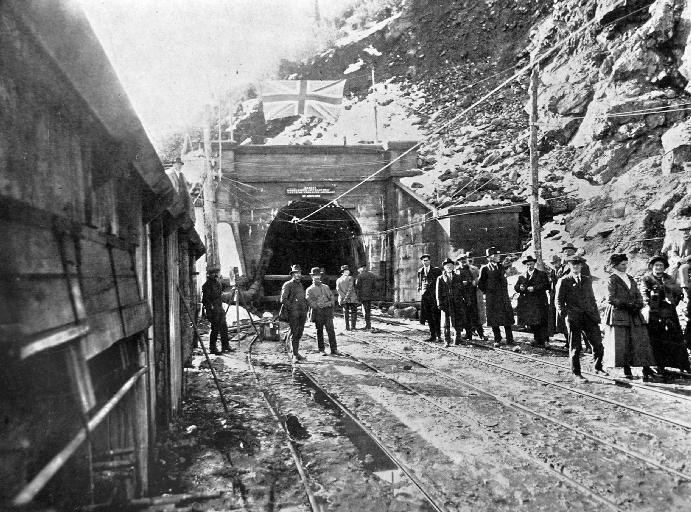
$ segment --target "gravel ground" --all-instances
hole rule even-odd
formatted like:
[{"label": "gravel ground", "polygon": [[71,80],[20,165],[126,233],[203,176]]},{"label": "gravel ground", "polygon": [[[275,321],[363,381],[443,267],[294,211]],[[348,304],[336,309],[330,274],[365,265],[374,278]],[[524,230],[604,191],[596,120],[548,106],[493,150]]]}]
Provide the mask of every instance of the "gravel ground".
[{"label": "gravel ground", "polygon": [[[512,404],[530,408],[640,454],[684,474],[691,473],[689,431],[564,389],[544,384],[384,332],[338,332],[341,321],[337,320],[338,345],[348,356],[340,357],[318,355],[312,325],[308,324],[301,348],[308,360],[299,366],[327,392],[341,402],[414,476],[443,510],[668,510],[687,510],[691,501],[691,484],[687,481],[553,423],[518,410]],[[321,510],[434,510],[420,491],[366,433],[334,404],[327,395],[291,366],[281,342],[254,343],[251,356],[259,382],[246,362],[247,341],[242,341],[236,352],[211,357],[232,410],[225,415],[206,362],[199,352],[187,374],[187,394],[181,416],[158,446],[155,494],[172,503],[151,504],[144,510],[311,510],[306,491],[289,448],[289,436],[307,475],[307,486]],[[565,370],[519,358],[507,351],[460,345],[449,350],[463,354],[687,422],[691,421],[689,403],[673,397],[656,397],[644,390],[616,386],[600,379],[576,385]],[[378,343],[455,377],[442,376],[364,341]],[[544,360],[566,364],[565,355],[542,350],[524,350]],[[423,334],[413,322],[409,326],[385,327],[421,339]],[[353,356],[409,386],[404,388],[349,356]],[[463,379],[502,398],[498,400],[454,379]],[[287,432],[270,411],[265,396],[271,402]]]}]

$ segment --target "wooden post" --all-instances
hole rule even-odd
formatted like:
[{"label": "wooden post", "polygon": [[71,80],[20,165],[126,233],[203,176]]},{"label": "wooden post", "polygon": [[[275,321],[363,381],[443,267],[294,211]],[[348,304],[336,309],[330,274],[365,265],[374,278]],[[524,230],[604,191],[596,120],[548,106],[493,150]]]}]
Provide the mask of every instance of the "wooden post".
[{"label": "wooden post", "polygon": [[207,267],[219,266],[217,231],[216,192],[214,177],[214,172],[211,165],[211,137],[210,133],[211,113],[211,109],[208,104],[205,108],[205,120],[203,128],[204,147],[205,157],[205,172],[203,180],[203,209]]},{"label": "wooden post", "polygon": [[372,88],[374,104],[374,116],[375,134],[375,138],[374,143],[378,142],[379,139],[378,134],[378,114],[376,96],[374,95],[375,89],[375,73],[374,64],[371,67],[371,72]]},{"label": "wooden post", "polygon": [[236,284],[234,298],[236,306],[236,335],[238,343],[240,342],[240,295],[239,288]]},{"label": "wooden post", "polygon": [[530,87],[531,99],[530,126],[530,156],[532,187],[530,204],[532,235],[533,248],[535,253],[535,257],[537,261],[536,265],[538,269],[544,270],[545,267],[542,256],[541,237],[541,229],[539,211],[539,186],[538,163],[539,157],[537,147],[537,120],[538,112],[537,99],[538,77],[538,64],[535,64],[532,71]]}]

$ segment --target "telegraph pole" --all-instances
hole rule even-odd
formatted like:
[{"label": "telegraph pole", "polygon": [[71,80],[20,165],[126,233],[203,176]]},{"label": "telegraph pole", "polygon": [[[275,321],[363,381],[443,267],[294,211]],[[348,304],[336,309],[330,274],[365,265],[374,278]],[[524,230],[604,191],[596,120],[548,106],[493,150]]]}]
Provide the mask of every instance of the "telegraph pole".
[{"label": "telegraph pole", "polygon": [[379,139],[378,134],[378,115],[377,102],[375,92],[375,71],[374,64],[372,64],[371,69],[372,92],[372,96],[374,101],[374,114],[375,134],[375,138],[374,142],[377,143]]},{"label": "telegraph pole", "polygon": [[543,271],[545,267],[542,256],[541,237],[541,230],[539,210],[539,186],[538,163],[539,157],[537,147],[537,124],[538,110],[537,99],[538,77],[538,64],[536,63],[532,70],[530,86],[531,103],[530,122],[530,161],[531,167],[532,189],[530,204],[532,236],[533,246],[537,262],[536,266]]},{"label": "telegraph pole", "polygon": [[214,171],[211,164],[211,136],[210,132],[211,116],[211,107],[207,104],[205,111],[203,130],[205,161],[205,171],[202,191],[203,203],[204,225],[206,248],[206,259],[207,267],[216,266],[220,265],[218,253],[217,228],[216,192]]}]

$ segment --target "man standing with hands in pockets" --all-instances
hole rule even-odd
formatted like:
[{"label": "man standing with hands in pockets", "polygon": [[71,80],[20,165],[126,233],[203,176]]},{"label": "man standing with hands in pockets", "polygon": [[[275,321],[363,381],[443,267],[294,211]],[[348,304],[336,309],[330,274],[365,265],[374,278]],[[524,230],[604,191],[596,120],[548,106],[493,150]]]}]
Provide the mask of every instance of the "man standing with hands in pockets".
[{"label": "man standing with hands in pockets", "polygon": [[311,318],[315,324],[317,332],[317,337],[318,349],[321,355],[325,355],[324,335],[323,333],[325,327],[326,329],[329,341],[331,355],[339,356],[340,354],[337,349],[336,339],[333,320],[334,315],[333,310],[335,301],[333,294],[328,286],[321,282],[321,269],[318,267],[313,267],[311,271],[311,275],[313,283],[306,291],[307,301],[311,309]]}]

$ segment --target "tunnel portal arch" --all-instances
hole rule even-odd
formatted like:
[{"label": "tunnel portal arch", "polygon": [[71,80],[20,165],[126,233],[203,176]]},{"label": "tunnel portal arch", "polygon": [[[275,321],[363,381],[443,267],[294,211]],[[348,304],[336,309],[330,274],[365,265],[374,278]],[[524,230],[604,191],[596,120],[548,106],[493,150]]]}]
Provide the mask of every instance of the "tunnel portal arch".
[{"label": "tunnel portal arch", "polygon": [[[319,198],[304,198],[291,202],[279,210],[266,232],[262,253],[270,251],[271,257],[266,270],[267,279],[264,284],[264,295],[277,295],[284,279],[277,283],[271,280],[270,276],[288,274],[291,265],[299,264],[303,271],[306,276],[312,267],[324,267],[327,284],[333,285],[340,271],[340,265],[348,264],[353,270],[357,264],[365,261],[365,252],[360,236],[362,232],[359,224],[347,209]],[[302,222],[296,223],[295,219],[301,219],[311,214],[314,214]]]}]

